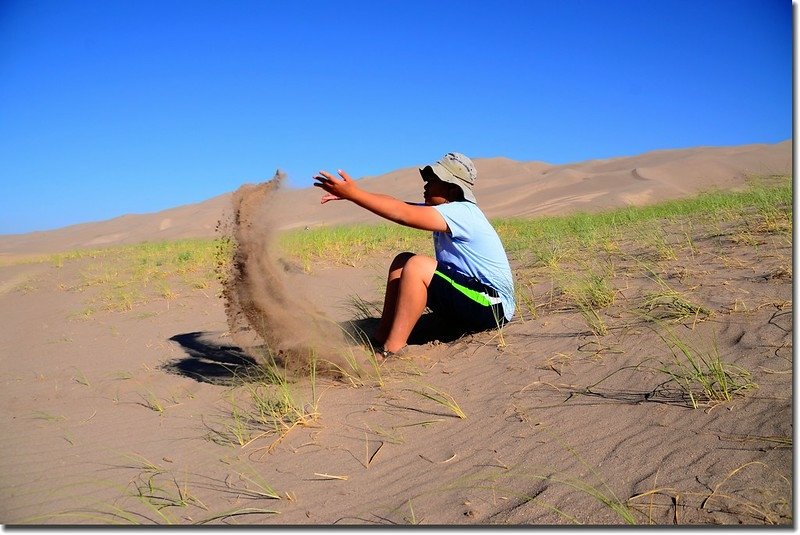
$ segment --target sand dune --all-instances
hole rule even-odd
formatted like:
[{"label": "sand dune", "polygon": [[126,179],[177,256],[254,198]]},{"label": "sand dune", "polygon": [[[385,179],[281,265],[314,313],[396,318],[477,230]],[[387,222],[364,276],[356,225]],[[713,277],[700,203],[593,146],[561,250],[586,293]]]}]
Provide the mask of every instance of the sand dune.
[{"label": "sand dune", "polygon": [[[539,162],[519,162],[505,158],[475,159],[479,174],[476,195],[482,208],[489,217],[523,217],[558,214],[574,211],[593,211],[628,205],[639,205],[679,197],[713,188],[728,189],[742,187],[748,177],[768,174],[790,174],[792,170],[792,141],[775,144],[758,144],[730,147],[703,147],[649,152],[641,155],[555,165]],[[72,249],[192,237],[213,237],[217,223],[230,203],[230,194],[224,194],[205,201],[149,214],[126,215],[107,221],[80,224],[50,231],[16,235],[0,235],[0,255],[60,252]],[[319,204],[320,190],[310,188],[285,190],[275,215],[282,223],[282,229],[310,226],[379,221],[376,217],[347,203]],[[415,166],[378,176],[360,178],[361,186],[370,191],[386,193],[405,200],[421,200],[422,187]]]},{"label": "sand dune", "polygon": [[[317,383],[318,418],[310,426],[296,427],[278,444],[274,434],[234,415],[253,406],[248,386],[230,387],[235,375],[254,368],[226,331],[226,312],[212,289],[150,300],[127,311],[86,310],[103,292],[85,281],[97,261],[87,258],[58,267],[51,264],[4,266],[0,276],[16,288],[0,292],[0,358],[3,368],[0,451],[0,522],[7,524],[216,523],[273,525],[390,524],[522,525],[623,524],[625,511],[639,525],[792,524],[792,292],[791,235],[749,230],[743,222],[723,229],[694,227],[690,249],[681,226],[665,230],[678,255],[656,265],[671,287],[713,312],[711,317],[672,326],[679,337],[701,351],[717,350],[725,362],[749,371],[757,387],[726,403],[692,409],[684,395],[659,369],[672,361],[668,345],[636,311],[657,285],[631,258],[648,258],[648,249],[635,240],[620,243],[626,254],[617,254],[611,285],[619,290],[614,304],[601,312],[609,332],[603,337],[592,334],[580,312],[552,295],[545,272],[527,274],[526,280],[545,282],[533,288],[536,315],[524,311],[504,328],[505,346],[493,331],[438,345],[415,338],[408,360],[388,361],[382,369],[383,386],[356,386],[319,377]],[[311,273],[287,273],[289,286],[309,295],[337,322],[354,319],[342,303],[348,294],[376,301],[387,258],[371,258],[354,267],[315,266]],[[420,394],[432,389],[452,396],[467,418]],[[305,383],[296,383],[291,392],[303,404],[315,399]],[[243,425],[247,444],[242,447],[233,434]],[[264,497],[271,487],[278,498]]]},{"label": "sand dune", "polygon": [[[374,369],[339,380],[323,375],[290,384],[288,397],[262,395],[267,387],[241,378],[264,372],[238,343],[222,300],[219,281],[187,279],[179,272],[136,282],[121,274],[133,263],[124,258],[80,258],[57,262],[0,264],[0,361],[3,370],[0,394],[0,524],[251,524],[281,526],[314,525],[624,525],[793,525],[793,296],[791,214],[784,209],[771,220],[754,214],[722,221],[658,222],[656,229],[644,226],[583,258],[582,248],[555,267],[514,255],[511,259],[520,295],[518,313],[504,329],[453,339],[424,328],[414,329],[408,354]],[[637,156],[555,165],[498,158],[479,160],[478,198],[491,216],[530,216],[653,202],[711,188],[741,188],[749,175],[790,172],[792,145],[784,144],[660,151]],[[206,202],[147,215],[134,215],[42,233],[0,237],[0,253],[19,254],[211,234],[232,196],[222,195]],[[388,260],[382,251],[345,265],[318,262],[305,271],[286,264],[274,274],[296,298],[306,300],[343,328],[375,326],[353,303],[381,304]],[[378,220],[344,202],[319,206],[319,189],[287,190],[277,212],[286,227]],[[678,341],[702,359],[717,357],[729,370],[731,398],[691,404],[697,385],[680,386],[692,369],[679,358]],[[604,331],[566,292],[567,280],[600,274],[613,293],[613,302],[595,311]],[[422,192],[413,167],[362,180],[363,187],[414,200]],[[658,318],[654,294],[676,307],[694,307],[687,316]],[[270,404],[296,408],[277,422],[262,419]],[[255,276],[253,285],[280,298],[275,286]],[[297,327],[280,326],[283,339],[303,338]],[[352,356],[367,351],[353,340]]]}]

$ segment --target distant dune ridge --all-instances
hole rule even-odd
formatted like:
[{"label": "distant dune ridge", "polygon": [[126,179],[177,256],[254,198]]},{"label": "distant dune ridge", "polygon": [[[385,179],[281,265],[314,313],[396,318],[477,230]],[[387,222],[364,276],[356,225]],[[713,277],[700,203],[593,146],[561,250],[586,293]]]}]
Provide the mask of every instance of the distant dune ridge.
[{"label": "distant dune ridge", "polygon": [[[580,211],[595,211],[629,205],[640,205],[687,196],[713,188],[732,189],[744,187],[749,176],[792,174],[792,140],[774,144],[756,144],[728,147],[705,147],[655,151],[635,156],[595,160],[562,165],[554,165],[542,162],[520,162],[500,157],[474,160],[479,173],[475,196],[488,217],[525,217],[562,214]],[[60,252],[75,249],[194,237],[213,237],[218,222],[231,207],[231,192],[201,202],[148,214],[126,215],[105,221],[74,225],[50,231],[0,236],[0,256]],[[275,214],[282,229],[361,222],[378,222],[380,218],[346,202],[320,205],[321,189],[309,188],[281,190],[282,202],[276,203]],[[373,177],[364,177],[358,181],[368,191],[386,193],[408,201],[422,201],[422,187],[416,166]],[[274,171],[265,169],[265,178]]]}]

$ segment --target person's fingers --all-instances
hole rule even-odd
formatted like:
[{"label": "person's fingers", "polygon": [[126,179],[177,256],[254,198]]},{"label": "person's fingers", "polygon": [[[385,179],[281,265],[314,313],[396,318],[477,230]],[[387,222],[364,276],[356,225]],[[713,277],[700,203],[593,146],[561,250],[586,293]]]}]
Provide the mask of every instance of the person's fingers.
[{"label": "person's fingers", "polygon": [[345,181],[349,181],[352,180],[348,173],[347,173],[343,170],[339,169],[338,172],[338,173]]},{"label": "person's fingers", "polygon": [[318,177],[314,177],[326,182],[337,182],[338,180],[330,173],[324,170],[321,170],[318,175]]},{"label": "person's fingers", "polygon": [[326,189],[326,184],[322,183],[314,183],[313,186],[318,187],[326,191],[325,195],[323,195],[320,201],[320,204],[324,204],[329,201],[332,194],[328,193]]},{"label": "person's fingers", "polygon": [[341,200],[341,197],[331,194],[326,194],[328,195],[324,195],[321,199],[321,204],[324,204],[330,201]]},{"label": "person's fingers", "polygon": [[[326,184],[330,182],[330,175],[322,171],[320,173],[314,176],[313,175],[313,180],[318,181],[319,184]],[[317,184],[316,182],[315,185]]]}]

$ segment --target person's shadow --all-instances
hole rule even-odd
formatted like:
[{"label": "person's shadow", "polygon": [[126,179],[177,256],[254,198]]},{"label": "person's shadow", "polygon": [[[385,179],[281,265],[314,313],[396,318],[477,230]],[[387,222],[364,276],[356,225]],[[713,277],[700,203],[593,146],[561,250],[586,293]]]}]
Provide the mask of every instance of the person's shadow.
[{"label": "person's shadow", "polygon": [[[227,386],[248,380],[261,375],[261,365],[238,346],[225,343],[222,339],[222,333],[206,332],[189,332],[174,335],[168,339],[179,344],[185,353],[184,357],[167,362],[160,367],[163,371],[190,378],[200,382]],[[466,333],[439,321],[431,314],[425,314],[420,319],[410,335],[408,343],[412,345],[422,345],[435,341],[447,343],[457,340]],[[347,335],[346,337],[352,345],[368,345],[379,323],[379,318],[368,318],[344,322],[339,325]]]},{"label": "person's shadow", "polygon": [[250,377],[257,371],[259,364],[239,347],[225,343],[220,340],[222,333],[204,332],[191,332],[173,335],[169,340],[178,343],[185,353],[185,357],[172,360],[162,365],[161,369],[167,372],[191,378],[201,382],[222,385],[231,385],[236,381]]},{"label": "person's shadow", "polygon": [[[447,343],[455,341],[467,333],[446,322],[439,321],[434,314],[428,313],[421,316],[408,338],[408,345],[422,345],[436,341]],[[348,334],[350,338],[358,343],[372,339],[379,323],[379,318],[370,318],[353,320],[339,324],[343,331]]]}]

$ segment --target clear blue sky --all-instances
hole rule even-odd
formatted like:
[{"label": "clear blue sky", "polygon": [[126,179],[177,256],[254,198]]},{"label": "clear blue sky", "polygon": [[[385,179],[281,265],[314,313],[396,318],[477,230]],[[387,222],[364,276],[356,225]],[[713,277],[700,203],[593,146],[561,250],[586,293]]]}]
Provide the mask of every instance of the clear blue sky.
[{"label": "clear blue sky", "polygon": [[357,178],[433,161],[450,150],[476,157],[496,157],[564,163],[680,147],[780,142],[792,136],[792,3],[788,0],[628,0],[344,1],[0,0],[0,233],[18,233],[165,209],[206,199],[272,176],[277,167],[287,171],[292,187],[307,187],[317,170],[344,168]]}]

